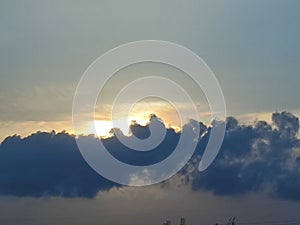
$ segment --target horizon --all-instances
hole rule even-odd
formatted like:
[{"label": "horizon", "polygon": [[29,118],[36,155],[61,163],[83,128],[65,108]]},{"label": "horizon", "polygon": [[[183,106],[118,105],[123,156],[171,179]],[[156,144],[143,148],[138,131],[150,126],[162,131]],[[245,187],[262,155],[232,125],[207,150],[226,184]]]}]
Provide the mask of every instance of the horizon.
[{"label": "horizon", "polygon": [[[130,130],[130,126],[135,125],[140,126],[144,128],[148,127],[151,122],[151,116],[155,116],[162,121],[166,129],[171,129],[175,131],[180,133],[184,125],[188,124],[190,120],[195,120],[190,117],[184,124],[178,125],[171,124],[166,122],[163,118],[158,115],[154,113],[150,113],[149,115],[143,118],[125,118],[128,122],[126,127],[115,127],[113,121],[105,120],[97,120],[91,121],[90,126],[95,126],[96,133],[89,133],[89,130],[94,130],[90,128],[86,128],[86,130],[79,134],[75,135],[74,131],[75,130],[57,130],[53,129],[47,130],[37,130],[23,135],[16,133],[6,136],[5,136],[3,140],[8,137],[15,136],[19,136],[25,138],[33,134],[40,132],[53,133],[51,132],[58,133],[67,133],[71,135],[79,136],[88,136],[93,135],[99,138],[108,138],[112,136],[111,132],[115,129],[120,129],[120,130],[124,136],[131,136],[132,134]],[[241,115],[236,117],[228,115],[226,119],[231,118],[236,118],[240,125],[249,126],[253,126],[259,122],[266,122],[273,127],[275,126],[272,120],[272,113],[279,113],[286,112],[288,111],[284,111],[280,112],[276,111],[271,113],[253,114],[249,114],[251,115],[250,119],[247,114],[245,115]],[[203,121],[199,120],[198,122],[200,122],[207,126],[211,126],[214,119],[212,119],[208,124]],[[300,114],[297,110],[297,113],[288,112],[290,113],[299,118]],[[105,127],[101,127],[102,124]],[[224,120],[218,120],[221,121],[226,121]]]},{"label": "horizon", "polygon": [[[259,121],[265,121],[268,123],[272,123],[272,113],[281,112],[280,110],[273,112],[252,113],[241,115],[235,116],[231,115],[227,115],[227,117],[233,117],[237,119],[240,124],[247,125],[253,125]],[[96,133],[90,133],[87,131],[92,130],[88,125],[79,135],[95,135],[99,137],[103,137],[110,136],[110,131],[114,128],[120,128],[113,126],[114,122],[110,120],[96,120],[94,121],[90,121],[90,126],[94,126],[96,123]],[[54,127],[50,128],[48,123],[45,128],[39,129],[35,129],[25,130],[25,132],[17,131],[13,131],[4,136],[4,134],[0,135],[0,139],[1,143],[6,137],[17,135],[18,136],[25,137],[30,135],[36,132],[50,132],[54,131],[58,133],[61,132],[66,132],[70,134],[75,134],[71,123],[69,129],[63,129],[65,128],[58,129]],[[123,125],[122,130],[123,134],[129,134],[129,130],[131,122],[136,121],[138,125],[146,126],[149,122],[149,115],[154,114],[163,120],[164,124],[167,128],[171,128],[179,132],[180,132],[183,125],[179,124],[174,125],[165,121],[164,118],[158,115],[160,114],[151,113],[146,116],[142,118],[126,118],[126,121],[128,121],[128,126]],[[206,119],[206,122],[200,119],[199,121],[207,125],[211,124],[212,119]],[[296,110],[290,112],[299,118],[300,116],[300,111]],[[103,131],[101,126],[104,122],[105,127]],[[188,119],[185,124],[188,123]]]},{"label": "horizon", "polygon": [[167,220],[178,225],[182,216],[187,219],[185,225],[300,225],[300,121],[300,43],[300,0],[225,0],[167,0],[89,1],[53,0],[40,1],[32,0],[20,1],[0,0],[0,210],[0,225],[96,225],[101,224],[124,225],[162,225]]}]

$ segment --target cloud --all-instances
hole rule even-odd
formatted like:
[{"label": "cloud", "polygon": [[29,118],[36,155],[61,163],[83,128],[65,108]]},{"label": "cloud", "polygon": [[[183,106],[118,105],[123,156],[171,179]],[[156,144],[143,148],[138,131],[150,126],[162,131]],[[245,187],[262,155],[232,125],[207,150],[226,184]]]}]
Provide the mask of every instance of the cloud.
[{"label": "cloud", "polygon": [[[226,121],[227,126],[225,138],[218,156],[211,166],[205,171],[200,173],[197,168],[208,139],[211,127],[191,119],[189,126],[193,126],[194,122],[200,124],[201,135],[195,153],[190,161],[176,176],[160,185],[167,188],[170,184],[174,185],[174,179],[181,177],[175,182],[179,185],[186,185],[194,191],[203,190],[211,192],[216,195],[231,196],[265,192],[277,198],[300,200],[300,143],[298,138],[299,120],[293,114],[286,112],[272,114],[272,124],[264,121],[258,121],[253,125],[240,124],[238,120],[229,116]],[[37,132],[25,138],[17,136],[7,137],[0,146],[0,195],[6,195],[39,197],[44,196],[80,197],[93,198],[100,192],[106,191],[112,188],[121,188],[121,186],[107,180],[92,170],[82,157],[77,147],[75,137],[64,132],[58,133]],[[126,148],[115,136],[102,140],[113,156],[123,162],[135,165],[148,165],[156,163],[168,157],[174,149],[181,134],[170,128],[166,128],[166,136],[161,144],[151,151],[143,152],[136,151]],[[132,134],[142,139],[149,136],[149,124],[144,127],[134,122],[131,126]],[[95,141],[97,137],[91,136],[80,136],[91,141]],[[132,137],[122,136],[130,141]],[[152,117],[152,121],[157,121],[157,117]]]},{"label": "cloud", "polygon": [[214,163],[204,173],[192,172],[192,186],[194,190],[204,189],[220,195],[233,195],[264,191],[266,186],[272,186],[270,194],[277,197],[296,200],[300,200],[300,160],[299,156],[295,156],[295,149],[298,149],[300,145],[296,135],[299,128],[299,122],[297,117],[288,112],[272,113],[273,125],[263,121],[256,122],[254,126],[239,125],[237,121],[233,118],[227,118],[227,128],[226,135],[220,153]]},{"label": "cloud", "polygon": [[44,196],[83,197],[94,197],[98,192],[107,190],[118,185],[110,182],[101,177],[89,167],[82,157],[76,145],[75,137],[66,133],[54,133],[38,132],[28,137],[22,139],[18,136],[13,136],[5,139],[1,144],[0,157],[0,194],[4,195],[23,196],[31,196],[35,197]]},{"label": "cloud", "polygon": [[294,139],[299,130],[299,119],[290,113],[288,112],[276,113],[278,112],[272,114],[272,120],[280,132],[281,132],[282,138],[287,139]]}]

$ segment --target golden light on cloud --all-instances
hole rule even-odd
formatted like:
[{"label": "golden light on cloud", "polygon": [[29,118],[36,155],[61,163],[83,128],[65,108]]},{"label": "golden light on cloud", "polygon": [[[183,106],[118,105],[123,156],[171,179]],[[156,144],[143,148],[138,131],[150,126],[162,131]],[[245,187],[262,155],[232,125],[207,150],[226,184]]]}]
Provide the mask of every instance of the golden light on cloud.
[{"label": "golden light on cloud", "polygon": [[[97,110],[96,111],[95,121],[91,121],[89,128],[87,131],[89,134],[95,130],[97,136],[109,136],[109,131],[113,128],[118,128],[126,135],[130,134],[129,127],[133,120],[134,121],[143,126],[147,125],[149,123],[150,115],[155,114],[164,121],[166,127],[171,127],[179,131],[182,125],[180,119],[176,110],[173,105],[161,99],[150,97],[152,98],[146,98],[134,104],[130,111],[125,118],[124,115],[124,111],[116,112],[113,118],[112,113],[111,105],[106,105],[106,109],[102,108]],[[181,106],[184,107],[184,105]]]},{"label": "golden light on cloud", "polygon": [[[129,135],[129,127],[132,121],[135,121],[139,124],[144,126],[149,123],[150,115],[154,114],[163,120],[166,127],[172,128],[178,131],[181,129],[182,125],[186,123],[188,118],[183,118],[182,124],[174,107],[169,103],[160,99],[153,99],[148,98],[136,103],[131,109],[126,118],[122,117],[117,114],[115,118],[111,118],[111,105],[102,105],[102,107],[97,109],[95,115],[95,120],[87,122],[75,135],[87,135],[92,134],[103,137],[109,137],[109,133],[112,128],[119,128],[125,135]],[[7,136],[17,134],[25,137],[37,131],[43,131],[50,132],[53,130],[60,132],[64,130],[68,133],[74,134],[72,126],[71,118],[67,117],[65,120],[55,121],[1,121],[0,124],[3,129],[0,133],[0,142],[7,137]],[[208,118],[210,117],[209,113],[206,115],[200,113],[198,114],[202,122],[204,118]],[[188,109],[189,105],[182,103],[179,107],[184,107]]]}]

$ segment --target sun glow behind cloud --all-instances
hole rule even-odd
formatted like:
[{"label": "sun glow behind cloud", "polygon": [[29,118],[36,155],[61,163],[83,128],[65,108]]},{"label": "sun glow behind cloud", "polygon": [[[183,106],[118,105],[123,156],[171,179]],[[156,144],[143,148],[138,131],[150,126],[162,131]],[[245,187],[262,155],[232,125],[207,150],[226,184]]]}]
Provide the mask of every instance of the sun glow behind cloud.
[{"label": "sun glow behind cloud", "polygon": [[[127,109],[126,105],[120,105],[119,110],[112,114],[113,110],[113,106],[109,104],[103,105],[98,105],[96,108],[94,120],[88,121],[84,127],[79,132],[84,135],[93,134],[97,136],[104,137],[108,137],[111,135],[110,132],[113,128],[117,128],[121,130],[124,135],[130,135],[130,126],[133,122],[143,126],[147,125],[150,121],[151,114],[154,114],[162,120],[167,128],[172,128],[177,131],[180,131],[183,125],[188,123],[190,119],[198,119],[205,123],[209,124],[211,121],[211,116],[210,112],[204,111],[205,107],[199,104],[193,105],[186,103],[180,102],[177,106],[181,110],[185,112],[180,119],[180,117],[177,110],[174,105],[164,100],[157,98],[149,97],[151,98],[145,98],[140,101],[135,103],[128,113],[126,110]],[[195,106],[196,106],[198,113],[198,118],[190,118],[191,113]]]},{"label": "sun glow behind cloud", "polygon": [[132,121],[136,121],[139,124],[145,126],[149,121],[146,120],[142,118],[125,118],[116,121],[100,120],[96,120],[90,123],[91,128],[90,131],[90,132],[94,130],[96,131],[96,135],[99,136],[104,137],[109,136],[110,131],[114,128],[118,128],[124,133],[122,134],[129,135],[130,133],[129,127],[132,122]]},{"label": "sun glow behind cloud", "polygon": [[[96,112],[95,120],[90,122],[87,129],[84,133],[96,133],[97,136],[109,136],[109,132],[114,128],[118,128],[122,131],[124,135],[130,135],[130,128],[129,128],[132,123],[136,123],[143,126],[147,125],[149,123],[151,115],[154,114],[163,120],[166,127],[175,129],[177,131],[181,129],[182,125],[188,121],[188,118],[182,118],[185,119],[181,122],[177,112],[173,105],[165,101],[151,98],[146,98],[134,104],[129,113],[127,118],[125,115],[121,105],[121,111],[116,113],[112,117],[112,112],[111,105],[104,108],[98,109]],[[184,103],[181,107],[187,107]],[[124,105],[124,109],[126,108]]]}]

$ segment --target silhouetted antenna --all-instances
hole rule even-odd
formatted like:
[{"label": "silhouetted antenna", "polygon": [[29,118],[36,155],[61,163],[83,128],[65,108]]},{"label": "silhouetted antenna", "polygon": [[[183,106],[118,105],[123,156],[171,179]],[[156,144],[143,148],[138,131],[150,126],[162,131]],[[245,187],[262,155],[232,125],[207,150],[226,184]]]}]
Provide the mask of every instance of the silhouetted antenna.
[{"label": "silhouetted antenna", "polygon": [[235,218],[236,220],[235,215],[233,218],[232,216],[229,220],[226,225],[235,225]]},{"label": "silhouetted antenna", "polygon": [[180,221],[180,225],[185,225],[186,220],[184,219],[186,218],[181,218]]},{"label": "silhouetted antenna", "polygon": [[164,225],[171,225],[171,221],[170,220],[166,220],[163,224]]}]

